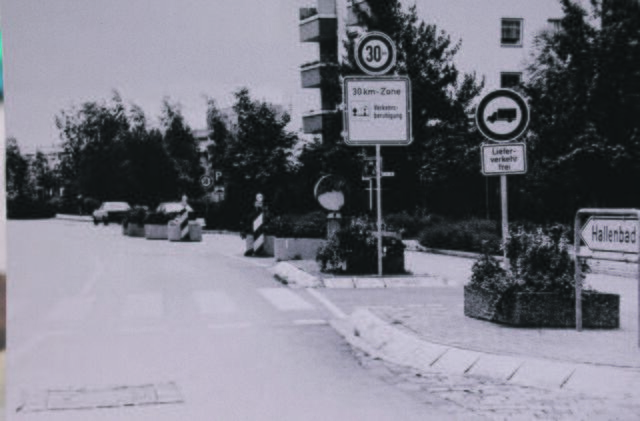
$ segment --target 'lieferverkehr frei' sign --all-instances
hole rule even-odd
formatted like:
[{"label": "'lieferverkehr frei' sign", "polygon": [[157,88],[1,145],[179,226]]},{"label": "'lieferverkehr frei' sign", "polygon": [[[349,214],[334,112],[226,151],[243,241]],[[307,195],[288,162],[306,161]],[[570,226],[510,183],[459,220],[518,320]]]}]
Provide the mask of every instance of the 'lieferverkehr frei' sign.
[{"label": "'lieferverkehr frei' sign", "polygon": [[620,219],[601,217],[592,217],[587,222],[582,229],[581,236],[588,248],[595,251],[623,252],[630,253],[638,253],[638,234],[637,230],[638,222],[636,219]]},{"label": "'lieferverkehr frei' sign", "polygon": [[344,116],[345,142],[350,145],[406,145],[411,143],[411,91],[410,82],[408,77],[382,76],[380,77],[345,77],[344,82],[344,94],[345,102]]}]

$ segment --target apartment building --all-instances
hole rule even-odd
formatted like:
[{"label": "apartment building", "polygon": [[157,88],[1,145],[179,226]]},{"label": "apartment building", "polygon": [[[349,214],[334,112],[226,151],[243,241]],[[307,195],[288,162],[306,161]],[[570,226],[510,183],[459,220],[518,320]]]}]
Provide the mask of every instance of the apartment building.
[{"label": "apartment building", "polygon": [[[559,0],[481,0],[408,0],[401,3],[406,7],[416,5],[419,18],[429,24],[434,24],[449,35],[454,42],[461,41],[461,47],[453,61],[461,72],[469,73],[475,72],[477,76],[485,79],[485,92],[502,87],[509,88],[516,86],[523,80],[527,63],[531,58],[532,49],[536,35],[545,30],[558,30],[562,16],[562,10]],[[355,6],[367,10],[366,0],[309,0],[316,3],[300,9],[300,41],[319,43],[319,57],[315,61],[301,65],[301,80],[303,88],[320,89],[320,102],[317,109],[303,116],[303,132],[326,136],[339,125],[339,114],[337,108],[342,99],[336,96],[337,65],[344,54],[343,46],[347,31],[362,31],[354,10]]]}]

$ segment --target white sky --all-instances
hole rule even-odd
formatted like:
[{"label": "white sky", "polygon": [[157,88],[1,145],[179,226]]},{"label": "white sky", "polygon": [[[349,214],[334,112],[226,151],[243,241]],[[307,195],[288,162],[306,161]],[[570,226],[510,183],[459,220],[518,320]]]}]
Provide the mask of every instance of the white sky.
[{"label": "white sky", "polygon": [[[254,97],[293,107],[291,131],[301,128],[301,113],[319,106],[317,89],[301,89],[299,66],[306,61],[317,59],[317,44],[299,42],[298,7],[317,4],[314,0],[0,0],[4,48],[6,118],[7,135],[16,137],[24,149],[49,145],[60,138],[53,119],[59,111],[89,100],[107,99],[116,88],[125,100],[141,106],[153,124],[159,115],[162,98],[166,96],[181,103],[187,121],[193,129],[205,128],[205,95],[215,98],[221,107],[232,106],[234,90],[247,85]],[[466,33],[469,37],[456,60],[461,69],[467,71],[479,62],[487,61],[485,48],[474,46],[474,32],[498,34],[498,18],[492,17],[489,23],[480,21],[478,14],[488,17],[498,11],[509,14],[510,9],[526,15],[539,12],[546,17],[558,14],[544,9],[557,9],[558,0],[405,0],[404,5],[416,3],[420,17],[446,30],[456,41]]]},{"label": "white sky", "polygon": [[[112,89],[117,89],[125,101],[140,104],[150,120],[158,117],[164,95],[182,104],[185,117],[193,129],[205,127],[205,94],[215,98],[222,107],[233,104],[232,92],[246,85],[254,97],[286,105],[297,104],[296,113],[314,107],[312,96],[300,88],[299,65],[317,55],[316,45],[299,43],[298,8],[305,2],[297,0],[245,0],[223,1],[201,0],[120,0],[98,1],[74,0],[2,0],[1,6],[5,64],[5,90],[7,135],[16,137],[22,146],[47,145],[59,139],[53,118],[62,109],[84,101],[110,98]],[[294,117],[292,129],[297,130],[301,124],[299,115]]]}]

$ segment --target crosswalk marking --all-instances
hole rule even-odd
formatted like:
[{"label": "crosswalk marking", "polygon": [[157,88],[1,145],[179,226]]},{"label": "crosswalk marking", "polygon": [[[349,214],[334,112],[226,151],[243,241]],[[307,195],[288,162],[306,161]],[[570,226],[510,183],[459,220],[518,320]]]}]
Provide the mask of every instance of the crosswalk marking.
[{"label": "crosswalk marking", "polygon": [[63,299],[57,303],[46,317],[47,320],[56,322],[63,321],[76,321],[85,318],[91,310],[94,304],[95,298],[93,297],[72,297]]},{"label": "crosswalk marking", "polygon": [[133,294],[126,297],[123,308],[121,313],[123,318],[158,318],[163,315],[164,305],[162,293],[145,293],[143,294]]},{"label": "crosswalk marking", "polygon": [[262,288],[257,290],[265,299],[278,309],[284,311],[307,310],[313,310],[315,307],[303,299],[298,295],[287,289],[283,288]]},{"label": "crosswalk marking", "polygon": [[192,294],[193,298],[196,303],[199,313],[204,315],[225,314],[233,313],[237,311],[237,305],[226,293],[219,291],[203,290],[201,291],[194,291]]}]

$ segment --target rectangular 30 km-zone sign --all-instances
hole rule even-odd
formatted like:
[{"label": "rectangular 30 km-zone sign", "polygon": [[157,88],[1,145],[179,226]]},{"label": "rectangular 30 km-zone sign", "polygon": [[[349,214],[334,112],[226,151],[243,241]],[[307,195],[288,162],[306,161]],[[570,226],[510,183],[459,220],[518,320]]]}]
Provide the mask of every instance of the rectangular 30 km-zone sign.
[{"label": "rectangular 30 km-zone sign", "polygon": [[409,78],[389,76],[390,77],[345,77],[344,82],[344,91],[345,105],[344,116],[345,142],[350,145],[408,145],[412,142],[411,129],[411,90]]},{"label": "rectangular 30 km-zone sign", "polygon": [[526,147],[524,143],[504,143],[500,144],[482,144],[482,174],[487,175],[525,174],[527,170],[526,163]]}]

